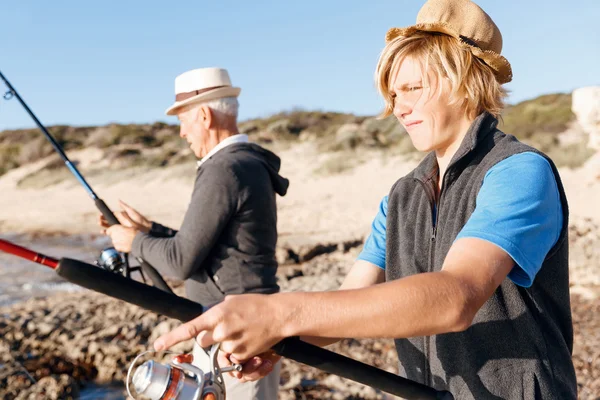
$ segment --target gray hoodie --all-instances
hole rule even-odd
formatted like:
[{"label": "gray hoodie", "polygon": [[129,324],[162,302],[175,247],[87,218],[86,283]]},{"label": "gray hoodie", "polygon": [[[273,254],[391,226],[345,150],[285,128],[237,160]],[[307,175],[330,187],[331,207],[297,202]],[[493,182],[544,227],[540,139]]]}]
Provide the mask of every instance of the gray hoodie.
[{"label": "gray hoodie", "polygon": [[253,293],[273,293],[279,290],[275,275],[277,267],[275,252],[277,237],[277,221],[276,194],[285,195],[289,184],[288,180],[279,175],[280,159],[273,153],[253,143],[236,143],[221,149],[198,168],[192,197],[179,232],[155,223],[149,234],[139,233],[133,241],[132,253],[153,265],[161,274],[185,280],[187,297],[204,305],[209,305],[220,301],[228,294]]}]

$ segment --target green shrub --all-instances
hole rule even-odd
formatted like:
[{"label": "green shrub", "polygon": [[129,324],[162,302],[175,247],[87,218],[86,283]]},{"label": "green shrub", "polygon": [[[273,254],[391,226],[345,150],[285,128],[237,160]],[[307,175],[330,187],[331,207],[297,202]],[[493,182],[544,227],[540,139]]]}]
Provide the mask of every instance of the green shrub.
[{"label": "green shrub", "polygon": [[587,142],[580,142],[576,143],[572,143],[565,146],[551,148],[546,154],[553,160],[557,167],[566,167],[574,169],[583,166],[587,160],[595,154],[595,151],[591,149],[587,146]]},{"label": "green shrub", "polygon": [[11,169],[19,166],[18,158],[21,150],[21,146],[17,144],[10,144],[6,145],[0,146],[0,175],[4,174]]},{"label": "green shrub", "polygon": [[570,94],[549,94],[530,100],[524,101],[513,106],[509,106],[504,112],[500,121],[499,128],[506,133],[514,135],[521,139],[528,138],[536,133],[555,134],[563,132],[568,128],[568,124],[576,118],[571,110],[572,99]]}]

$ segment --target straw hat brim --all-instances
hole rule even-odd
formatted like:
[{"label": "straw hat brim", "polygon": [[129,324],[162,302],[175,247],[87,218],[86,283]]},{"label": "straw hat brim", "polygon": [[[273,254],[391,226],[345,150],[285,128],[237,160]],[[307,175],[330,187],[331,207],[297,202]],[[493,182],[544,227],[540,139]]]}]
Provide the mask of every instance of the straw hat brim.
[{"label": "straw hat brim", "polygon": [[229,97],[238,97],[242,89],[238,87],[225,86],[227,87],[221,87],[210,90],[189,98],[182,101],[176,102],[165,111],[166,115],[176,115],[180,111],[182,107],[192,104],[201,102],[205,102],[213,100],[220,98]]},{"label": "straw hat brim", "polygon": [[389,42],[399,36],[407,37],[419,31],[434,32],[444,33],[459,40],[461,44],[468,47],[474,56],[484,61],[487,65],[493,69],[497,80],[500,84],[509,83],[512,79],[512,69],[508,60],[501,55],[491,50],[483,50],[466,42],[461,39],[460,34],[453,29],[449,25],[442,23],[423,23],[404,28],[391,28],[386,35],[386,42]]}]

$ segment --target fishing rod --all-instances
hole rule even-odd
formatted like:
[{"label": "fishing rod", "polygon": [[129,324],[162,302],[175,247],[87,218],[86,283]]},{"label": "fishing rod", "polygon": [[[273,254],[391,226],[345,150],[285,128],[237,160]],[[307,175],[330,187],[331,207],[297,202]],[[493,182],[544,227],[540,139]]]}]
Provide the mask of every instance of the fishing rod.
[{"label": "fishing rod", "polygon": [[[110,226],[119,224],[118,220],[110,209],[104,202],[92,189],[85,179],[75,166],[69,159],[59,144],[38,119],[4,75],[0,71],[0,77],[8,87],[8,91],[4,95],[4,99],[9,100],[13,97],[15,97],[34,121],[53,147],[63,160],[67,168],[70,170],[92,199],[98,209],[107,221]],[[114,249],[106,249],[102,254],[99,261],[105,268],[117,273],[122,273],[125,277],[130,278],[130,273],[138,268],[129,268],[127,253],[123,255],[122,260]],[[157,270],[141,258],[137,258],[141,268],[140,272],[145,282],[144,273],[148,275],[156,287],[168,292],[172,293],[172,291]]]},{"label": "fishing rod", "polygon": [[[7,252],[51,268],[60,276],[73,283],[141,307],[153,312],[186,322],[192,320],[208,309],[198,303],[121,276],[89,264],[69,258],[55,259],[17,245],[0,238],[0,250]],[[409,400],[453,400],[454,398],[450,392],[437,390],[428,386],[399,376],[311,344],[302,341],[298,338],[286,338],[271,348],[279,355],[321,370]],[[146,383],[156,369],[146,367],[137,383]],[[168,397],[176,400],[181,397]]]}]

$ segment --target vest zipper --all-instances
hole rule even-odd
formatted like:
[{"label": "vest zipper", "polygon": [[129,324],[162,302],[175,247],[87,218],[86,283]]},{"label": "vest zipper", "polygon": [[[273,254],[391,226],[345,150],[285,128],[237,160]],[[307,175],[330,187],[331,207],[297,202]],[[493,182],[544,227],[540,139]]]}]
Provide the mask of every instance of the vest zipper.
[{"label": "vest zipper", "polygon": [[[432,225],[430,240],[430,258],[428,268],[428,272],[432,269],[434,258],[434,250],[437,231],[437,224],[439,212],[439,208],[436,213],[435,192],[428,184],[418,179],[417,180],[424,189],[430,204],[431,209]],[[428,359],[429,347],[429,336],[425,336],[423,340],[424,365],[423,366],[423,384],[429,385],[430,375]]]},{"label": "vest zipper", "polygon": [[[432,188],[424,182],[418,179],[417,180],[423,187],[430,203],[432,219],[432,228],[430,240],[430,257],[428,269],[428,272],[433,272],[435,259],[435,243],[437,234],[437,230],[442,200],[442,195],[444,187],[445,175],[442,179],[442,186],[440,190],[439,200],[437,202],[437,211],[436,208],[436,202],[435,189]],[[430,385],[431,375],[428,359],[429,348],[430,346],[430,337],[425,335],[423,348],[425,363],[423,371],[424,371],[424,384]]]},{"label": "vest zipper", "polygon": [[433,241],[435,238],[437,230],[437,215],[435,207],[435,195],[431,191],[428,185],[424,182],[418,179],[415,179],[424,189],[430,204],[432,220],[432,226],[430,239]]}]

